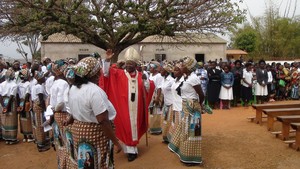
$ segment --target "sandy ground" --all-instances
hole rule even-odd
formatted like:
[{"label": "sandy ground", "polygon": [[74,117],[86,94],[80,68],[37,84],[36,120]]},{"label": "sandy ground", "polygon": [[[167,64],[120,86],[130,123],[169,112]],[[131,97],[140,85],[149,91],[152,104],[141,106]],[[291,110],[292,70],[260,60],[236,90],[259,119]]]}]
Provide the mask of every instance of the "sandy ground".
[{"label": "sandy ground", "polygon": [[[290,148],[279,139],[274,137],[266,128],[266,122],[261,126],[247,120],[246,118],[255,114],[255,111],[251,108],[238,107],[227,110],[215,110],[213,115],[204,115],[202,123],[203,131],[202,152],[203,160],[203,164],[199,166],[188,167],[181,163],[176,155],[169,151],[166,144],[162,143],[162,136],[156,136],[148,135],[149,144],[148,148],[145,143],[145,135],[139,145],[139,157],[133,162],[128,162],[126,156],[122,153],[115,155],[116,169],[165,169],[202,168],[214,169],[218,168],[231,169],[295,169],[300,168],[300,153]],[[21,143],[17,145],[6,145],[2,140],[0,143],[0,168],[17,169],[56,169],[56,153],[52,148],[50,151],[39,153],[33,143]],[[280,131],[280,123],[276,121],[275,129]]]}]

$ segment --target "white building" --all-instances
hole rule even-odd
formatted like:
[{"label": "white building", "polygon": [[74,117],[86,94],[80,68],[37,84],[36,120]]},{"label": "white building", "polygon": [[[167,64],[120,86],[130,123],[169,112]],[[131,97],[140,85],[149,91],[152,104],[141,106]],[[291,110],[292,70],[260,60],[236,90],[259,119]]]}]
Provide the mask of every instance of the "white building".
[{"label": "white building", "polygon": [[[226,59],[226,41],[216,35],[210,34],[211,35],[203,36],[196,35],[192,38],[188,39],[183,37],[179,37],[175,40],[169,37],[159,38],[159,36],[151,36],[145,39],[141,43],[136,44],[132,46],[139,51],[144,61],[150,61],[151,59],[170,60],[177,60],[185,56],[189,56],[194,57],[199,61],[205,61],[214,60],[222,58],[224,62]],[[102,56],[105,56],[105,51],[93,45],[89,44],[83,44],[80,39],[70,34],[66,35],[63,33],[56,33],[50,36],[49,36],[47,40],[41,42],[41,53],[42,57],[48,57],[54,60],[62,58],[73,58],[80,59],[89,55],[92,53],[97,52]],[[119,54],[119,59],[123,59],[125,49]]]}]

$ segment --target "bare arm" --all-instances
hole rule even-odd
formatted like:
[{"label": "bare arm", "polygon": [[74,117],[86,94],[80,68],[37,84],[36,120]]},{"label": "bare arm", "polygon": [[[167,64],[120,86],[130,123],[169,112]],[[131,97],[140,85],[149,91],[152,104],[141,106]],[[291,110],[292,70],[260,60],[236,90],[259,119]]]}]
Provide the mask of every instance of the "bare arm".
[{"label": "bare arm", "polygon": [[199,97],[199,102],[201,106],[204,100],[204,95],[202,90],[201,85],[195,85],[197,86],[193,86],[193,87],[197,93]]},{"label": "bare arm", "polygon": [[96,116],[97,120],[101,126],[105,135],[111,140],[112,140],[112,141],[117,148],[117,153],[119,153],[122,149],[122,148],[118,140],[115,135],[108,117],[108,111],[106,110],[105,112],[100,114]]}]

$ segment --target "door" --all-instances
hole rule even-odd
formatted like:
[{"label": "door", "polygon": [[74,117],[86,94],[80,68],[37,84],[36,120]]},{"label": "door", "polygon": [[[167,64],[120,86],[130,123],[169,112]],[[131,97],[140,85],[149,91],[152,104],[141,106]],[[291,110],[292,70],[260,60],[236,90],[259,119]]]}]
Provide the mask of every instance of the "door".
[{"label": "door", "polygon": [[195,58],[197,62],[203,62],[204,64],[205,59],[205,55],[203,54],[195,54]]}]

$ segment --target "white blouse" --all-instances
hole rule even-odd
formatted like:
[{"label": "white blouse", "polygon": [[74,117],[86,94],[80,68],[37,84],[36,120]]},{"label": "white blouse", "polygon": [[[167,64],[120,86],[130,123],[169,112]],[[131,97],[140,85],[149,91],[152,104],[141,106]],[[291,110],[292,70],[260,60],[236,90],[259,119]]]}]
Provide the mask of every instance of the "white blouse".
[{"label": "white blouse", "polygon": [[183,83],[182,87],[181,88],[181,95],[182,99],[194,99],[199,100],[199,97],[197,93],[194,88],[194,86],[199,85],[201,84],[200,80],[194,72],[193,71]]},{"label": "white blouse", "polygon": [[43,99],[46,100],[46,93],[44,85],[38,84],[36,84],[36,85],[32,87],[31,91],[31,95],[32,101],[36,101],[39,97],[38,98],[38,94],[43,94],[44,98],[43,96]]},{"label": "white blouse", "polygon": [[176,90],[181,83],[182,82],[184,81],[184,77],[182,76],[179,81],[174,80],[174,82],[171,87],[172,98],[173,102],[173,110],[176,111],[182,111],[182,99],[180,95],[178,95]]},{"label": "white blouse", "polygon": [[18,92],[20,99],[25,99],[26,94],[30,93],[31,89],[30,91],[30,82],[28,81],[24,82],[26,83],[21,82],[18,87]]},{"label": "white blouse", "polygon": [[2,82],[0,85],[0,92],[1,96],[5,96],[8,97],[12,95],[15,96],[17,95],[18,87],[18,85],[13,80],[9,81],[5,80],[7,81]]},{"label": "white blouse", "polygon": [[173,98],[171,90],[171,87],[174,82],[174,78],[170,75],[168,76],[166,77],[168,78],[163,78],[163,81],[161,86],[162,92],[162,93],[164,96],[164,104],[168,106],[172,105],[173,103]]},{"label": "white blouse", "polygon": [[54,108],[60,103],[64,103],[64,107],[63,107],[62,111],[67,111],[67,108],[66,108],[68,100],[69,85],[66,81],[61,79],[58,79],[54,81],[53,84],[50,89],[50,104],[52,108]]},{"label": "white blouse", "polygon": [[70,113],[73,117],[76,120],[84,122],[98,123],[96,116],[101,114],[105,112],[107,110],[109,114],[109,120],[113,120],[114,119],[116,115],[116,111],[115,109],[108,99],[107,96],[103,90],[98,86],[90,82],[82,85],[80,89],[75,86],[71,86],[69,93],[69,102]]}]

